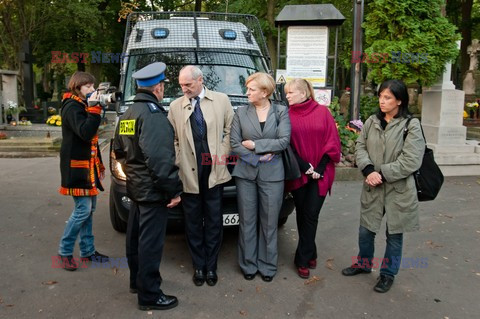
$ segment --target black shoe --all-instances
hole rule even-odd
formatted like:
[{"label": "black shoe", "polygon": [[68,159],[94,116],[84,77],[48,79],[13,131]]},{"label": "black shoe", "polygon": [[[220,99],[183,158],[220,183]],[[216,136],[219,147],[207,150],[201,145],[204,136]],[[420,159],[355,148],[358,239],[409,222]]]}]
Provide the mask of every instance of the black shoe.
[{"label": "black shoe", "polygon": [[217,277],[216,271],[208,271],[206,275],[206,281],[209,286],[215,286],[218,280],[218,275]]},{"label": "black shoe", "polygon": [[357,264],[355,264],[351,266],[343,269],[341,273],[345,276],[354,276],[363,273],[371,273],[371,270],[366,270]]},{"label": "black shoe", "polygon": [[79,266],[78,263],[72,255],[67,256],[63,256],[59,255],[59,256],[61,259],[62,263],[61,268],[63,268],[68,271],[73,271],[77,270]]},{"label": "black shoe", "polygon": [[244,278],[247,280],[253,280],[255,278],[256,274],[244,274]]},{"label": "black shoe", "polygon": [[261,277],[263,281],[267,282],[271,282],[273,280],[273,276],[266,276],[262,275]]},{"label": "black shoe", "polygon": [[95,251],[94,254],[93,254],[89,256],[81,258],[84,259],[88,259],[92,261],[93,262],[100,263],[104,263],[109,262],[109,257],[100,253],[97,251]]},{"label": "black shoe", "polygon": [[178,299],[174,296],[172,296],[166,295],[162,293],[156,302],[147,304],[138,304],[138,308],[141,310],[165,310],[173,308],[177,306],[178,304]]},{"label": "black shoe", "polygon": [[384,293],[390,290],[391,286],[392,286],[394,281],[394,277],[388,275],[380,274],[380,276],[377,283],[374,287],[375,292]]},{"label": "black shoe", "polygon": [[193,276],[193,281],[196,286],[202,286],[204,283],[206,279],[206,276],[204,271],[202,270],[196,269]]}]

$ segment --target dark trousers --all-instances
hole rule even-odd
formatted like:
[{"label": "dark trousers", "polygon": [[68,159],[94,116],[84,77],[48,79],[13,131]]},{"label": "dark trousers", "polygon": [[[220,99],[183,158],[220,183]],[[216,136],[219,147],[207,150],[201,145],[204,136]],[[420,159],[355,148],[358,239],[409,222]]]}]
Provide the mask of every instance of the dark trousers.
[{"label": "dark trousers", "polygon": [[160,286],[161,282],[159,269],[164,245],[168,215],[168,210],[165,205],[144,206],[133,201],[130,208],[127,230],[126,243],[126,252],[130,273],[130,287],[138,289],[138,303],[153,302],[157,300],[161,291]]},{"label": "dark trousers", "polygon": [[222,201],[223,185],[218,185],[212,188],[208,189],[208,180],[210,169],[203,169],[199,181],[200,194],[182,193],[182,202],[185,218],[185,226],[187,242],[191,254],[194,269],[198,269],[208,271],[217,271],[217,262],[223,236]]},{"label": "dark trousers", "polygon": [[319,214],[325,200],[325,196],[318,196],[318,181],[314,180],[309,180],[309,182],[297,190],[292,191],[292,193],[296,209],[296,216],[299,238],[298,245],[296,250],[294,262],[297,267],[307,267],[309,261],[317,258],[317,250],[315,242],[316,234],[318,223]]},{"label": "dark trousers", "polygon": [[[389,234],[387,227],[386,234],[387,239],[386,242],[387,244],[385,249],[384,258],[380,264],[380,274],[388,275],[393,277],[398,273],[401,262],[403,242],[403,234]],[[372,263],[374,255],[374,244],[376,233],[373,232],[362,226],[359,227],[359,256],[356,258],[360,258],[359,263],[362,268],[370,269],[374,263]]]}]

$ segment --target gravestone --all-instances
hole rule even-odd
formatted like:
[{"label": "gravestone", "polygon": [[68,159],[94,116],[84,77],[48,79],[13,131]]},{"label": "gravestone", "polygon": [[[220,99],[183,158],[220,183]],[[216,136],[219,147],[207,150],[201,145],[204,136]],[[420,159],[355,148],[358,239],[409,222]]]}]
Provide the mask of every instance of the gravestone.
[{"label": "gravestone", "polygon": [[8,101],[18,104],[17,82],[18,72],[16,71],[4,70],[0,70],[1,86],[2,93],[1,95],[2,97],[0,101],[3,116],[0,120],[0,123],[7,123],[6,118],[5,110],[8,106]]},{"label": "gravestone", "polygon": [[422,124],[425,136],[429,147],[434,150],[436,161],[445,176],[455,176],[480,175],[480,148],[478,141],[466,141],[466,128],[463,124],[463,115],[465,96],[465,92],[460,90],[456,90],[454,84],[450,81],[451,69],[451,64],[447,63],[445,72],[439,82],[428,90],[424,90],[422,98]]}]

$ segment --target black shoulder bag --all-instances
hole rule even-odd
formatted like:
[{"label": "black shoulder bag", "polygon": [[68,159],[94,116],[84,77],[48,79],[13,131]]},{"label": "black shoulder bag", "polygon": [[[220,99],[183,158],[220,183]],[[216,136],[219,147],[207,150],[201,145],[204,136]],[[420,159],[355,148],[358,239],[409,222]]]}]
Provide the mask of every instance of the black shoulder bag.
[{"label": "black shoulder bag", "polygon": [[[424,135],[422,126],[420,125],[423,137],[425,141],[425,149],[421,166],[418,171],[414,172],[413,174],[415,181],[417,192],[417,196],[419,201],[427,201],[434,200],[439,192],[444,181],[444,177],[440,169],[436,163],[434,159],[434,155],[432,150],[427,147],[427,143]],[[404,130],[403,140],[405,141],[406,137],[408,133],[408,126],[412,117],[408,117]]]},{"label": "black shoulder bag", "polygon": [[[282,159],[284,167],[285,176],[284,180],[293,180],[297,179],[301,177],[301,173],[299,165],[297,161],[294,153],[289,143],[286,149],[281,152]],[[279,116],[277,112],[277,106],[272,102],[272,106],[274,109],[277,127],[279,123]]]}]

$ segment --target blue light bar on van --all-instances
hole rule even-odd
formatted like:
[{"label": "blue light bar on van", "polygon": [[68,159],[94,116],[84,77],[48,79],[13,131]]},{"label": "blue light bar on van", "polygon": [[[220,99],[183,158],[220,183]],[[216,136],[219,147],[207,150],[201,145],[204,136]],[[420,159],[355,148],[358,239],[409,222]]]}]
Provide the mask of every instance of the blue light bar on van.
[{"label": "blue light bar on van", "polygon": [[152,37],[155,39],[163,39],[169,36],[169,30],[166,28],[156,28],[152,30]]},{"label": "blue light bar on van", "polygon": [[219,33],[223,39],[228,40],[235,40],[237,36],[237,34],[234,30],[228,29],[222,29],[218,31],[220,32]]}]

